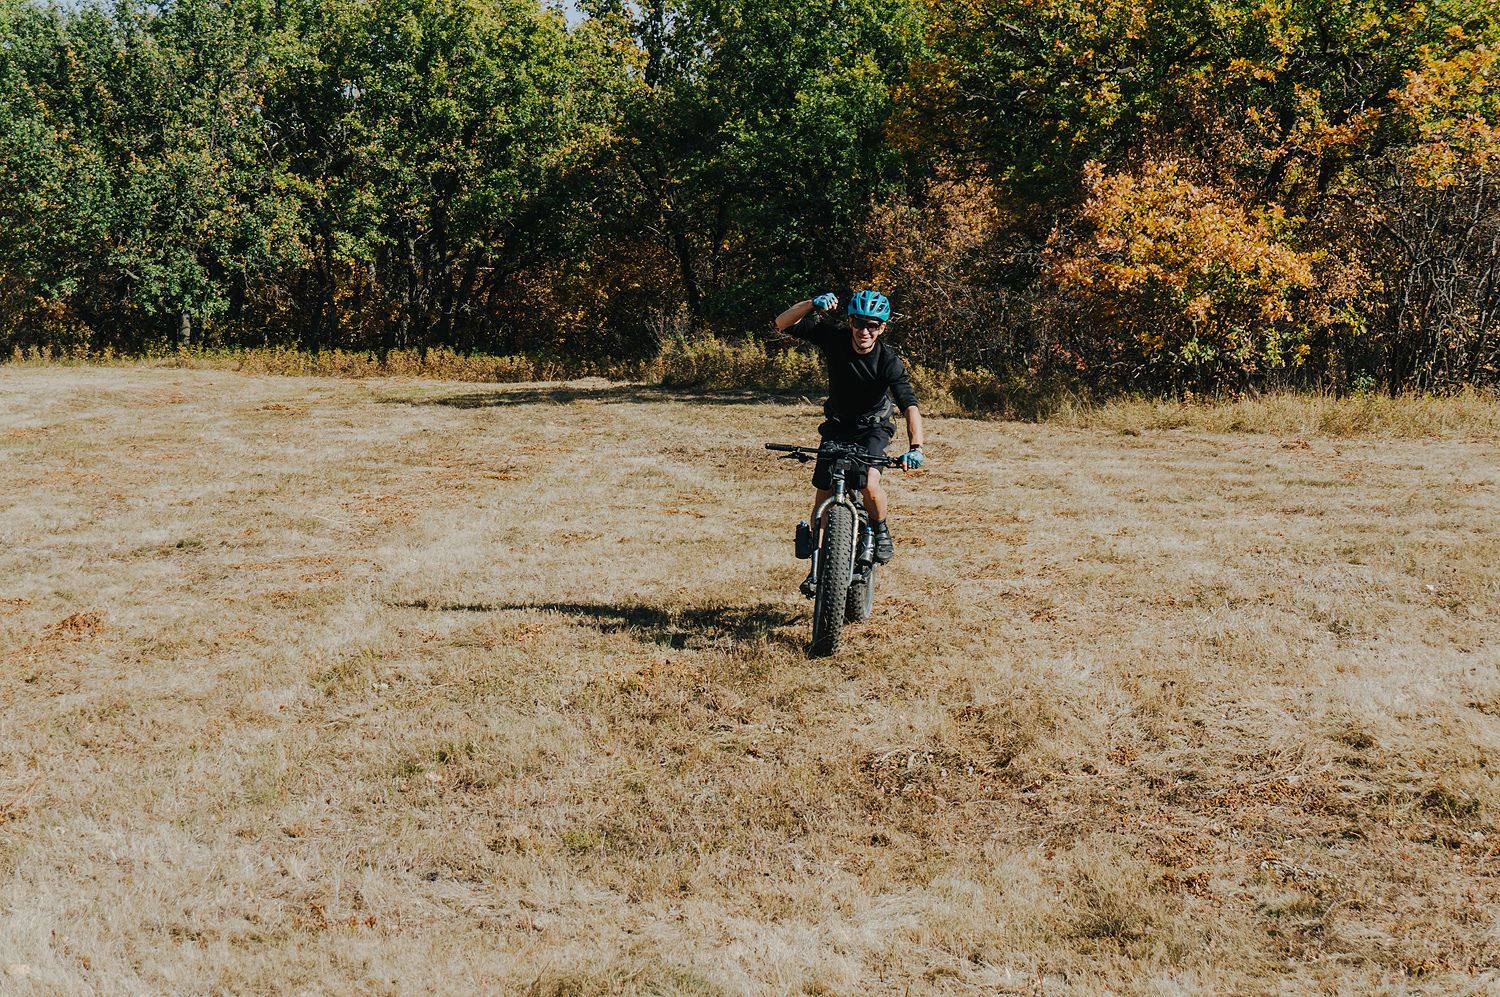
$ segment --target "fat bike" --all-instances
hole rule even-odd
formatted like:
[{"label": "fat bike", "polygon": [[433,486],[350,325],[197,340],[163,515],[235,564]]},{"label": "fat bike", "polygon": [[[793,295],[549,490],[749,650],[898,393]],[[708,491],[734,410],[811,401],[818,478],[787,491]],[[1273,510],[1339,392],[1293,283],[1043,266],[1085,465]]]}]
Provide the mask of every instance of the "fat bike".
[{"label": "fat bike", "polygon": [[792,459],[804,463],[823,457],[831,458],[831,494],[813,513],[812,571],[803,592],[814,599],[810,655],[816,657],[836,654],[841,645],[843,623],[868,620],[873,606],[876,571],[873,542],[861,544],[861,538],[867,536],[868,516],[859,493],[848,486],[848,481],[858,468],[906,468],[902,459],[868,454],[857,444],[826,442],[819,448],[770,443],[765,445],[768,450],[784,452],[781,459]]}]

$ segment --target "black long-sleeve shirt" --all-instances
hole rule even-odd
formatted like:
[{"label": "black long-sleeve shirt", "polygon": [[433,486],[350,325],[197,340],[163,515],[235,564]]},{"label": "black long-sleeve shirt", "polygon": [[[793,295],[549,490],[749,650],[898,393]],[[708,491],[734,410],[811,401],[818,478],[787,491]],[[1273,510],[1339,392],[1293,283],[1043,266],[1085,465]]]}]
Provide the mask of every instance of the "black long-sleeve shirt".
[{"label": "black long-sleeve shirt", "polygon": [[917,404],[917,398],[904,363],[898,353],[878,337],[870,353],[860,354],[854,350],[850,328],[810,314],[784,331],[789,334],[817,346],[824,355],[830,392],[824,407],[826,416],[844,421],[855,421],[881,413],[888,391],[900,413]]}]

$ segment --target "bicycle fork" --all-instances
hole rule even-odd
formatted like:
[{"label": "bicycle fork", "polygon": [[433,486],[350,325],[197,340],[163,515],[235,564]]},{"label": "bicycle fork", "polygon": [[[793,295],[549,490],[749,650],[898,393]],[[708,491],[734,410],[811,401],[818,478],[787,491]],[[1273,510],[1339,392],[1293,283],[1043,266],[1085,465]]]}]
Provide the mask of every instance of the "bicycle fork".
[{"label": "bicycle fork", "polygon": [[851,570],[851,578],[863,574],[863,567],[856,562],[855,558],[861,526],[860,510],[843,489],[836,486],[842,482],[836,482],[835,493],[818,505],[813,514],[816,527],[810,569],[810,576],[813,580],[815,589],[821,578],[823,565],[822,558],[826,524],[825,512],[832,506],[838,504],[847,506],[853,515],[855,524],[854,537],[847,554]]}]

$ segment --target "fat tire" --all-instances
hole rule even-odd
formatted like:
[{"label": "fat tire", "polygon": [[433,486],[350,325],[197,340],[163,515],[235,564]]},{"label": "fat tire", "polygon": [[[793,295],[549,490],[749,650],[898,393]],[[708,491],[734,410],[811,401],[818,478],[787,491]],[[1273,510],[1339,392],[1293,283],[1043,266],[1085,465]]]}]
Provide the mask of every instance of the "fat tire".
[{"label": "fat tire", "polygon": [[847,622],[863,622],[868,620],[872,612],[877,564],[873,563],[866,569],[864,580],[852,580],[846,597],[845,618]]},{"label": "fat tire", "polygon": [[836,504],[827,509],[823,531],[823,541],[819,564],[819,581],[814,604],[812,640],[809,652],[814,657],[833,655],[839,651],[852,571],[852,552],[854,540],[854,515],[847,506]]}]

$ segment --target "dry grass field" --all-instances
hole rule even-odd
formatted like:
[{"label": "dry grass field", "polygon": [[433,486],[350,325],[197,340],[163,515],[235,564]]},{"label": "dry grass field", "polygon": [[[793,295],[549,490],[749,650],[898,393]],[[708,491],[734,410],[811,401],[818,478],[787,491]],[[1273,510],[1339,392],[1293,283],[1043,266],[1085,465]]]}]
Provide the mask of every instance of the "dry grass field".
[{"label": "dry grass field", "polygon": [[790,530],[806,510],[806,471],[762,451],[765,441],[812,442],[817,408],[805,399],[595,383],[496,385],[248,376],[224,371],[10,367],[0,379],[0,994],[924,995],[1486,994],[1500,992],[1500,588],[1500,476],[1492,432],[1459,426],[1430,436],[1281,436],[1171,428],[931,420],[929,469],[891,482],[898,556],[882,576],[873,621],[851,628],[840,656],[811,661]]}]

